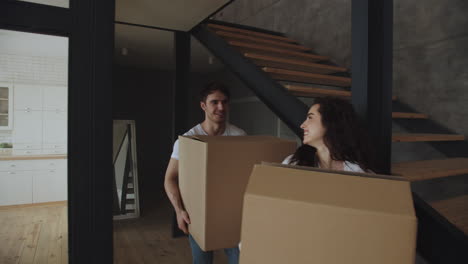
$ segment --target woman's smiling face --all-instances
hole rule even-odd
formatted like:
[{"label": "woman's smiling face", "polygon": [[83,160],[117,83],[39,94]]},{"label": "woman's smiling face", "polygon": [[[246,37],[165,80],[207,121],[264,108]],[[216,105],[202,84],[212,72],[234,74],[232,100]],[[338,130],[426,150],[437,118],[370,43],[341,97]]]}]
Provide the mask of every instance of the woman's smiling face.
[{"label": "woman's smiling face", "polygon": [[311,146],[316,147],[319,145],[323,144],[323,140],[326,130],[322,125],[321,116],[319,109],[320,105],[315,103],[310,109],[307,115],[306,119],[301,125],[301,127],[304,131],[303,143]]}]

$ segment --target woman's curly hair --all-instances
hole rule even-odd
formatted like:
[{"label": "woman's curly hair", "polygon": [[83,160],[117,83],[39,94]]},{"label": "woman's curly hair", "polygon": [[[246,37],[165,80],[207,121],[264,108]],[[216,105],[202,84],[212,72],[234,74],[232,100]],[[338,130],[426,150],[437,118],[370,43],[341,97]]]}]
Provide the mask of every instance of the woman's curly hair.
[{"label": "woman's curly hair", "polygon": [[[339,161],[347,161],[357,164],[365,171],[375,171],[372,159],[372,155],[367,133],[352,106],[350,102],[341,99],[330,97],[324,97],[320,98],[316,98],[313,105],[319,104],[318,112],[321,114],[321,121],[324,128],[325,128],[324,143],[329,149],[332,160]],[[311,146],[303,144],[294,154],[290,162],[298,165],[318,167],[318,160],[316,156],[316,149]]]}]

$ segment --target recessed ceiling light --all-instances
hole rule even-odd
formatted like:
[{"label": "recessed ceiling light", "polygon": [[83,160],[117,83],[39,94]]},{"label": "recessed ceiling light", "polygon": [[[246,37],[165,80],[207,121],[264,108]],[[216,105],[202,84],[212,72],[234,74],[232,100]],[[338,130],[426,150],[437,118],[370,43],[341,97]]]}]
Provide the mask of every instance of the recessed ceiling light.
[{"label": "recessed ceiling light", "polygon": [[124,46],[121,50],[121,54],[124,56],[127,56],[128,54],[128,49],[125,47]]}]

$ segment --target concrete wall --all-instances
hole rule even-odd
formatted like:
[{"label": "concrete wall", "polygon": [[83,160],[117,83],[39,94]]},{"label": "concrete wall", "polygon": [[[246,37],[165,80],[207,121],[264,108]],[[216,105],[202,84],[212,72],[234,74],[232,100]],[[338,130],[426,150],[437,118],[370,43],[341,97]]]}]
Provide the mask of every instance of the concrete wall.
[{"label": "concrete wall", "polygon": [[[457,132],[468,136],[468,125],[466,111],[468,100],[468,74],[466,70],[468,63],[468,24],[468,2],[460,0],[439,1],[435,0],[422,0],[414,1],[394,0],[394,94],[401,100],[421,112],[429,114],[430,118]],[[351,0],[318,0],[314,1],[300,0],[237,0],[216,15],[215,19],[257,27],[281,32],[309,47],[319,54],[330,56],[334,62],[347,67],[351,67]],[[393,161],[400,161],[442,157],[443,155],[424,143],[393,143]],[[405,131],[395,125],[394,131]]]}]

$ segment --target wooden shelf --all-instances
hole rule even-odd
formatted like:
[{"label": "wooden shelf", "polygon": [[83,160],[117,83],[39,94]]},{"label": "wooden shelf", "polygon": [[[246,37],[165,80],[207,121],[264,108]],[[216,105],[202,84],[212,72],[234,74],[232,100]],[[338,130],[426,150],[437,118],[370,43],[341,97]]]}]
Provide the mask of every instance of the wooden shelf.
[{"label": "wooden shelf", "polygon": [[348,70],[343,67],[332,66],[323,64],[314,63],[297,59],[291,59],[272,56],[265,55],[254,53],[244,53],[244,57],[251,59],[256,65],[260,66],[264,66],[285,69],[290,70],[294,70],[308,72],[323,74],[328,74],[340,72],[345,72]]},{"label": "wooden shelf", "polygon": [[228,41],[228,44],[235,47],[240,49],[243,52],[261,52],[265,54],[272,54],[279,57],[289,57],[305,59],[309,61],[327,61],[329,58],[326,56],[321,56],[303,52],[293,51],[281,48],[268,47],[263,45],[254,44],[246,43],[238,41]]},{"label": "wooden shelf", "polygon": [[451,159],[430,160],[402,162],[392,164],[392,173],[400,175],[406,178],[410,181],[418,181],[431,179],[452,176],[464,174],[468,174],[468,158],[449,158]]},{"label": "wooden shelf", "polygon": [[295,43],[296,41],[286,37],[275,35],[264,33],[243,29],[232,27],[215,24],[207,24],[208,27],[216,30],[220,30],[233,32],[242,33],[242,34],[271,39],[287,42]]},{"label": "wooden shelf", "polygon": [[236,40],[244,42],[249,42],[260,43],[268,45],[274,47],[286,48],[294,50],[305,51],[310,51],[311,49],[307,47],[300,45],[296,44],[288,43],[282,41],[267,39],[235,33],[223,31],[216,31],[215,33],[220,36],[228,40]]},{"label": "wooden shelf", "polygon": [[319,74],[304,72],[287,70],[267,67],[261,68],[266,72],[270,74],[274,79],[279,80],[317,84],[336,86],[343,87],[349,87],[351,84],[351,78]]},{"label": "wooden shelf", "polygon": [[438,141],[461,141],[465,139],[466,138],[462,135],[452,134],[406,134],[394,133],[392,136],[392,141],[395,142],[417,142]]}]

